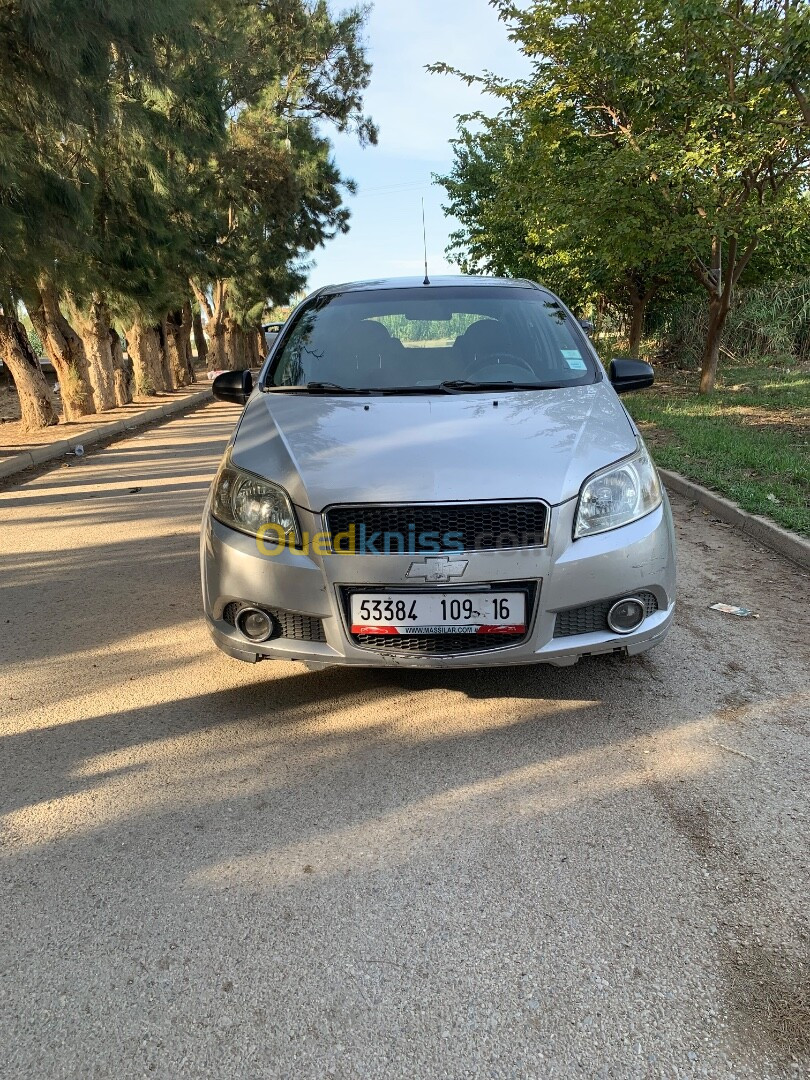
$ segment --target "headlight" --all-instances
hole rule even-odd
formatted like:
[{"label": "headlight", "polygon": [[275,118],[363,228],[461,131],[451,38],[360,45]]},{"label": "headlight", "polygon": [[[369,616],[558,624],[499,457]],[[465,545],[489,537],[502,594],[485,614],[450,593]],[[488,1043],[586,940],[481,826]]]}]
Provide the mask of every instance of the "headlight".
[{"label": "headlight", "polygon": [[662,491],[658,474],[643,444],[640,450],[632,457],[592,476],[584,483],[580,493],[574,531],[574,539],[614,529],[643,517],[659,506],[662,500]]},{"label": "headlight", "polygon": [[211,509],[212,515],[225,525],[253,536],[258,536],[262,526],[273,525],[284,531],[290,543],[300,546],[300,537],[297,521],[289,498],[284,490],[271,482],[239,468],[230,463],[230,452],[222,464],[214,482]]}]

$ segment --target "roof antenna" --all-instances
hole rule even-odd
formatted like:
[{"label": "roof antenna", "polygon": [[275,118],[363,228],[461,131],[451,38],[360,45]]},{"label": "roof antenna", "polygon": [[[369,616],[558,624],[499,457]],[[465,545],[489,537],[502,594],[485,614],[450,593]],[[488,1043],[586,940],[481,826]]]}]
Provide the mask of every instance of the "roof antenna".
[{"label": "roof antenna", "polygon": [[423,283],[423,285],[431,285],[429,278],[428,273],[427,249],[426,240],[425,212],[424,203],[424,197],[422,197],[422,212],[423,234],[424,254],[425,276]]}]

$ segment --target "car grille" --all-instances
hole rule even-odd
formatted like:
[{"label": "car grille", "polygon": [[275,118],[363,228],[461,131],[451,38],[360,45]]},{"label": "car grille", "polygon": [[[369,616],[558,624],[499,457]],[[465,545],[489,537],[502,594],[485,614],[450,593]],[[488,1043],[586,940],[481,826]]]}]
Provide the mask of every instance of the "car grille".
[{"label": "car grille", "polygon": [[362,634],[352,636],[355,643],[365,648],[414,654],[450,655],[468,652],[482,652],[517,644],[525,639],[524,634],[477,635],[465,634],[413,635],[396,637],[385,635]]},{"label": "car grille", "polygon": [[[607,616],[610,609],[622,596],[594,604],[565,610],[557,613],[554,634],[555,638],[575,636],[599,632],[611,632],[607,622]],[[646,617],[658,611],[658,602],[655,596],[647,591],[632,594],[644,603]]]},{"label": "car grille", "polygon": [[[453,655],[461,653],[488,652],[519,644],[526,640],[533,624],[538,582],[529,581],[507,581],[486,585],[486,591],[521,591],[526,593],[526,633],[481,635],[467,634],[422,634],[404,635],[350,634],[350,640],[359,647],[380,651],[428,655]],[[395,586],[382,590],[379,585],[366,586],[342,586],[340,592],[345,618],[349,621],[351,594],[357,592],[394,591],[425,591],[421,590],[405,590]],[[467,590],[460,586],[437,586],[435,591],[446,593]]]},{"label": "car grille", "polygon": [[[521,502],[390,505],[377,504],[333,507],[325,512],[326,529],[333,541],[333,549],[338,552],[362,554],[431,554],[463,551],[501,550],[545,546],[549,511],[545,503],[538,501]],[[354,551],[348,552],[349,541],[345,538],[334,539],[339,534],[348,534],[354,525]],[[425,533],[434,534],[428,541],[422,537]],[[368,546],[369,539],[374,537],[372,551]]]},{"label": "car grille", "polygon": [[326,642],[322,619],[261,605],[249,605],[238,602],[231,602],[224,607],[223,614],[223,619],[234,626],[236,617],[241,608],[248,606],[256,606],[267,612],[273,618],[280,629],[280,633],[274,634],[273,637],[280,637],[301,641]]}]

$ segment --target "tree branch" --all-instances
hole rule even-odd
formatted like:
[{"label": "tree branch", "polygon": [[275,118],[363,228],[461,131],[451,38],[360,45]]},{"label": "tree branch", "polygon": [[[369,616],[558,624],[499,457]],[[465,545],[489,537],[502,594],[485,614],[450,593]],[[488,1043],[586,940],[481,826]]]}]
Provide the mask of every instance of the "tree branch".
[{"label": "tree branch", "polygon": [[721,295],[721,299],[724,311],[728,308],[730,301],[733,288],[736,283],[735,271],[736,265],[738,245],[738,239],[733,236],[729,238],[727,249],[726,260],[727,271]]},{"label": "tree branch", "polygon": [[759,242],[755,237],[749,244],[741,256],[733,273],[732,287],[736,286],[741,276],[758,246]]},{"label": "tree branch", "polygon": [[202,310],[205,312],[207,319],[213,320],[214,313],[209,300],[204,291],[200,289],[193,279],[189,279],[189,283]]},{"label": "tree branch", "polygon": [[704,264],[696,257],[695,257],[690,265],[690,271],[707,292],[712,297],[717,295],[717,288],[715,283],[710,276]]},{"label": "tree branch", "polygon": [[795,80],[788,81],[788,87],[794,95],[796,99],[803,117],[804,124],[810,127],[810,102]]}]

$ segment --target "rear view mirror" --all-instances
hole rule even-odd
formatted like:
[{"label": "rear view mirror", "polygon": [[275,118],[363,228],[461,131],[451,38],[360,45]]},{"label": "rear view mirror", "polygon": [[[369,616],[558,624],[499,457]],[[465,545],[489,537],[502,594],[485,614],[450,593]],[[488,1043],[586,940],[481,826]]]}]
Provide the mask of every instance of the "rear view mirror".
[{"label": "rear view mirror", "polygon": [[240,370],[238,371],[227,371],[222,373],[215,378],[212,385],[213,396],[219,400],[244,405],[252,392],[253,386],[253,379],[250,370]]},{"label": "rear view mirror", "polygon": [[595,330],[595,326],[592,320],[586,318],[582,318],[577,320],[581,328],[589,338],[594,335]]},{"label": "rear view mirror", "polygon": [[617,358],[611,361],[609,368],[609,379],[617,393],[621,394],[644,389],[653,385],[654,381],[654,371],[651,365],[643,361],[638,360]]}]

